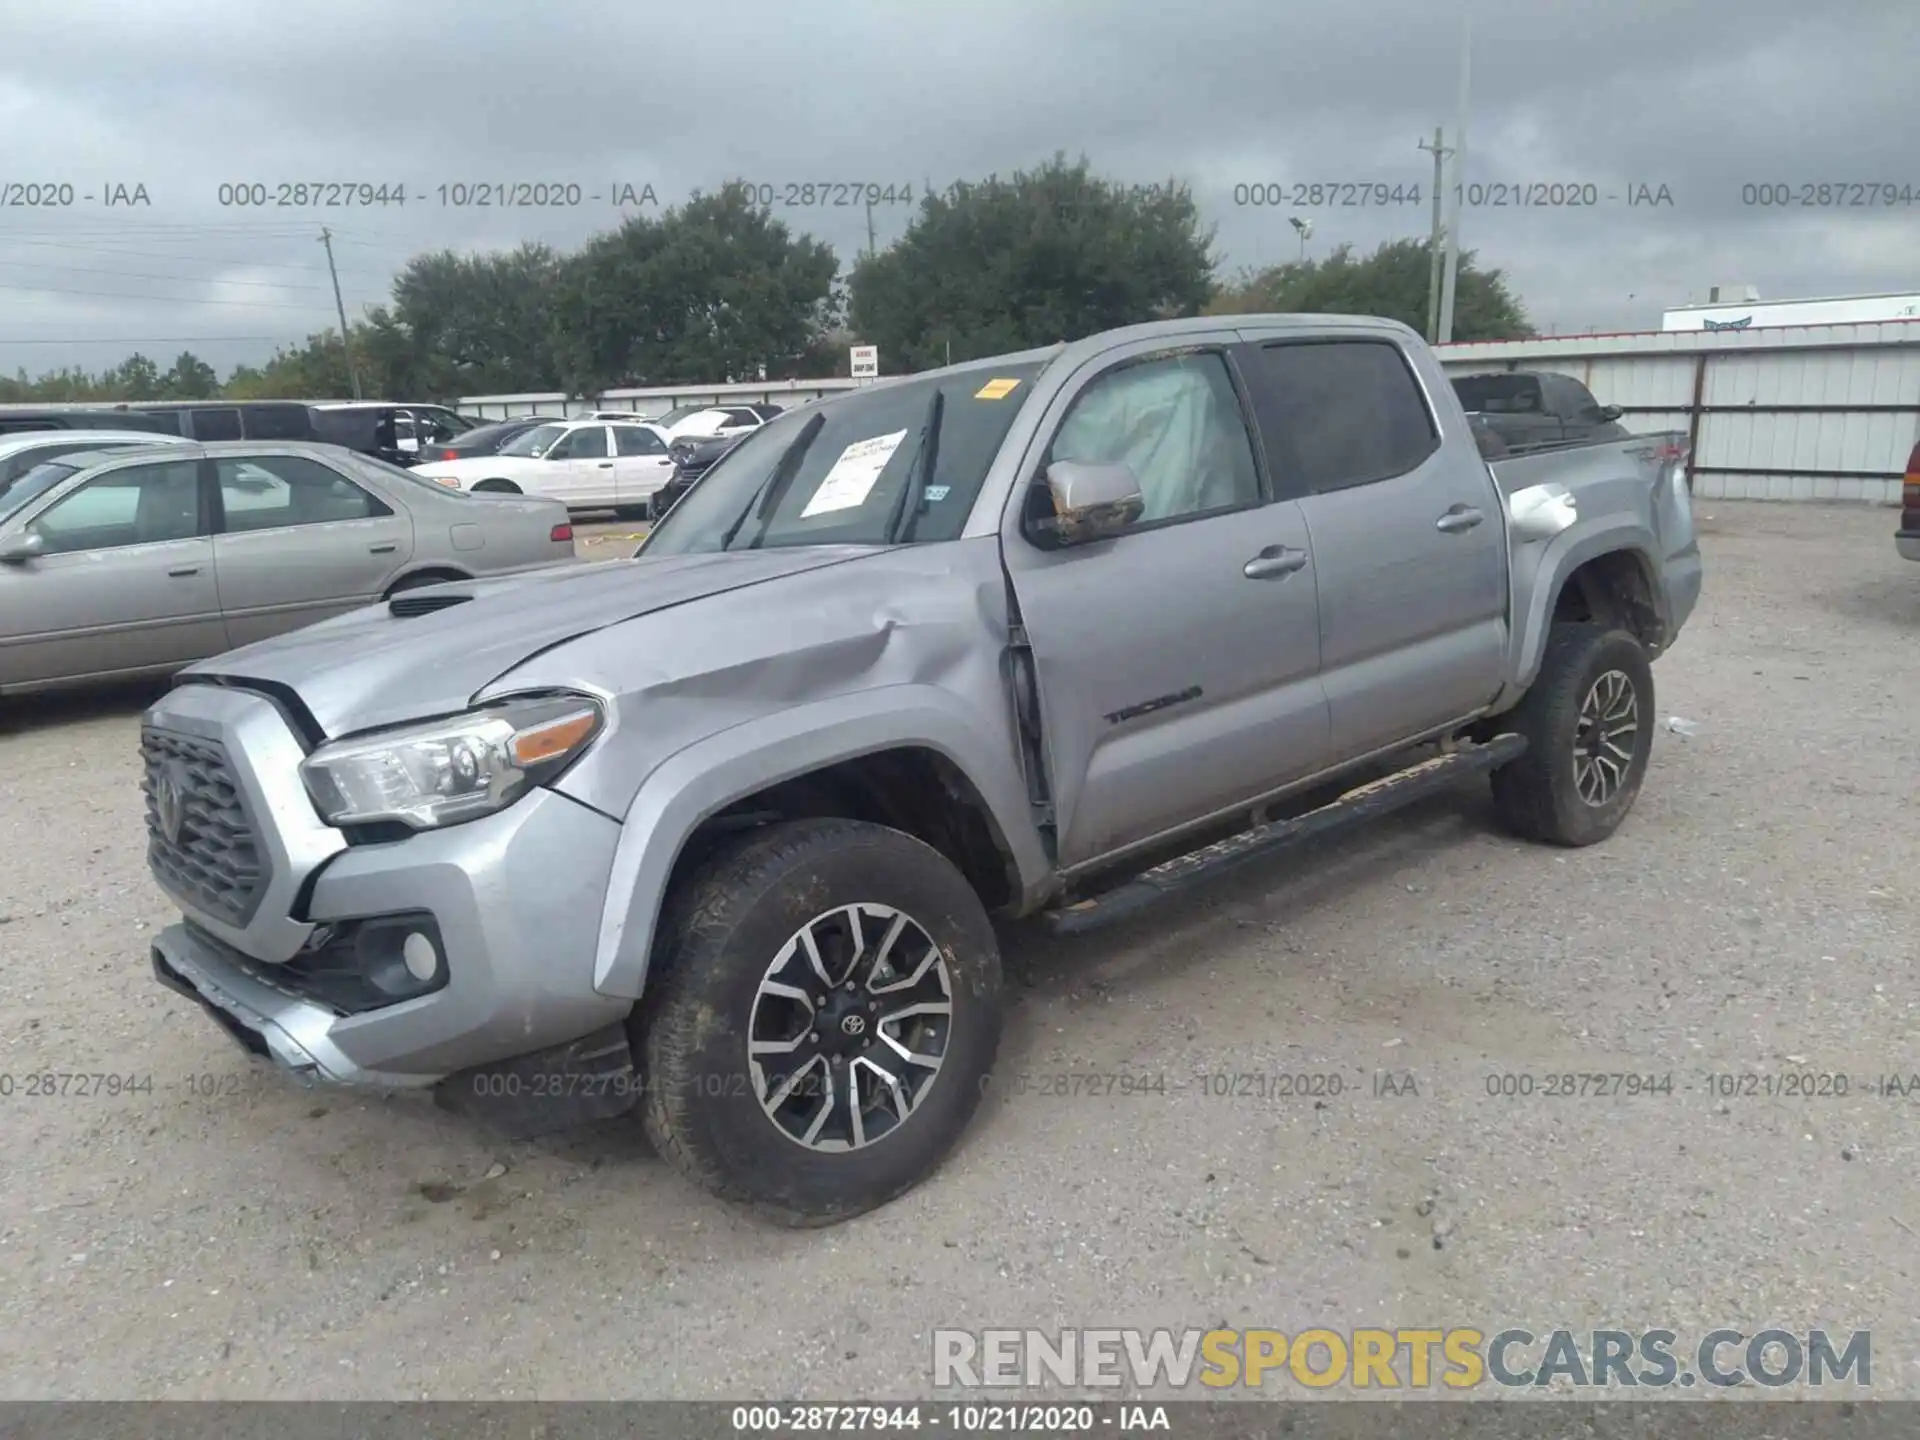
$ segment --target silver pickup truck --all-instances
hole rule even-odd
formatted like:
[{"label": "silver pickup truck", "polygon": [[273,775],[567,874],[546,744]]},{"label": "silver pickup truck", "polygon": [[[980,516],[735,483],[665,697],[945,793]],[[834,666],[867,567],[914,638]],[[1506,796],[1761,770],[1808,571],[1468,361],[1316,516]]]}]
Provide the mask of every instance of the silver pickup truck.
[{"label": "silver pickup truck", "polygon": [[929,1173],[961,1134],[990,1079],[1004,1002],[993,915],[1083,931],[1219,872],[1485,772],[1505,824],[1542,842],[1585,846],[1618,827],[1640,787],[1655,721],[1649,661],[1672,644],[1702,586],[1680,438],[1665,434],[1488,465],[1435,358],[1410,329],[1366,318],[1274,315],[1160,322],[883,383],[782,415],[739,445],[678,502],[633,558],[546,575],[436,586],[193,666],[144,718],[151,871],[185,913],[152,946],[157,979],[197,1001],[244,1047],[307,1080],[414,1088],[522,1134],[636,1110],[660,1151],[696,1182],[790,1224],[825,1224],[886,1202]]}]

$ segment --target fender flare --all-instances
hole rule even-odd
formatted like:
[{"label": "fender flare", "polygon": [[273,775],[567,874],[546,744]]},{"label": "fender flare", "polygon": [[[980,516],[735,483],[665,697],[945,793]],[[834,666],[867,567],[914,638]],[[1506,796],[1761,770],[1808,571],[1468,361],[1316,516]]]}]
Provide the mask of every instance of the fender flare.
[{"label": "fender flare", "polygon": [[1018,753],[993,738],[1008,732],[1008,721],[996,725],[958,705],[950,693],[929,685],[907,684],[841,696],[780,711],[720,732],[672,754],[648,775],[626,810],[603,905],[594,966],[594,988],[604,995],[638,1000],[644,990],[656,927],[670,877],[688,838],[701,823],[742,797],[766,787],[863,754],[909,746],[930,749],[954,764],[973,784],[1006,851],[1022,893],[1038,889],[1051,870],[1032,820]]},{"label": "fender flare", "polygon": [[1516,702],[1534,680],[1545,652],[1553,612],[1568,578],[1584,564],[1608,554],[1627,553],[1637,562],[1646,578],[1652,601],[1664,624],[1666,620],[1666,595],[1657,580],[1660,572],[1653,558],[1656,546],[1654,534],[1636,520],[1622,516],[1595,527],[1577,526],[1543,545],[1530,573],[1522,573],[1519,563],[1531,547],[1526,547],[1515,557],[1516,621],[1513,633],[1509,685],[1496,702],[1496,709]]}]

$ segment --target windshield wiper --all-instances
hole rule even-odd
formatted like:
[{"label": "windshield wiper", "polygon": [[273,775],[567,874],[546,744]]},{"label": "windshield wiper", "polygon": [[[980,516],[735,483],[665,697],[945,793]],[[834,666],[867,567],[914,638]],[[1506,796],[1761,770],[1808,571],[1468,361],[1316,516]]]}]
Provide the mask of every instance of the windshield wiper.
[{"label": "windshield wiper", "polygon": [[[926,509],[926,488],[934,476],[944,409],[944,389],[936,388],[929,403],[920,433],[919,444],[913,464],[890,514],[883,541],[889,545],[909,542],[919,517]],[[914,501],[909,510],[908,501]]]},{"label": "windshield wiper", "polygon": [[797,472],[802,458],[825,423],[825,413],[816,413],[803,427],[801,432],[783,453],[777,463],[721,538],[719,549],[723,552],[731,549],[733,541],[748,518],[752,517],[762,522],[761,530],[747,548],[757,548],[765,533],[765,522],[777,505]]}]

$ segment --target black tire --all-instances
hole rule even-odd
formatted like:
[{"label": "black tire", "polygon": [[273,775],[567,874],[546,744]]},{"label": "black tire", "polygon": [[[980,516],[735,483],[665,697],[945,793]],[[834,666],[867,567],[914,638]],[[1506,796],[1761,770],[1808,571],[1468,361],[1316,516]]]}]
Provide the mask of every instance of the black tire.
[{"label": "black tire", "polygon": [[[645,997],[631,1024],[644,1079],[643,1123],[656,1149],[687,1178],[724,1199],[748,1205],[775,1223],[803,1228],[836,1223],[883,1205],[931,1175],[959,1139],[982,1097],[1000,1041],[1002,972],[996,938],[980,901],[959,871],[934,849],[904,833],[868,823],[823,819],[778,824],[753,832],[718,851],[667,902]],[[762,980],[798,932],[837,908],[858,903],[891,907],[911,917],[944,960],[949,1013],[942,1033],[913,1043],[942,1045],[940,1064],[898,1126],[858,1148],[822,1152],[788,1135],[763,1106],[747,1052]],[[873,1123],[889,1123],[890,1109],[873,1111]],[[843,1003],[838,989],[828,986],[829,1003]],[[843,1027],[821,1024],[830,1041]],[[779,1073],[768,1060],[768,1089]],[[870,935],[864,955],[879,948]]]},{"label": "black tire", "polygon": [[488,479],[476,483],[472,488],[473,493],[498,493],[518,495],[524,493],[517,485],[505,479]]},{"label": "black tire", "polygon": [[[1552,626],[1539,672],[1522,701],[1497,728],[1525,735],[1529,747],[1519,758],[1491,773],[1495,809],[1507,828],[1523,838],[1568,847],[1588,846],[1610,837],[1630,811],[1641,785],[1652,747],[1655,698],[1651,667],[1644,645],[1630,632],[1590,623],[1565,623]],[[1583,794],[1581,768],[1576,765],[1576,740],[1585,748],[1592,726],[1583,732],[1582,711],[1603,679],[1615,673],[1624,677],[1632,699],[1635,727],[1630,737],[1622,731],[1615,741],[1630,739],[1625,763],[1609,755],[1599,767],[1584,769],[1590,787],[1597,772],[1612,788],[1593,788],[1594,800]],[[1625,724],[1616,703],[1614,726]]]}]

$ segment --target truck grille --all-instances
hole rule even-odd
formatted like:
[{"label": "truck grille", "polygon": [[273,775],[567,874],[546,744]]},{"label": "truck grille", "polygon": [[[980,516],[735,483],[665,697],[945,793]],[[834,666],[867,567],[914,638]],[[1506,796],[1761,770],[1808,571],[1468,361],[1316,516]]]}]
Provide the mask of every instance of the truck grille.
[{"label": "truck grille", "polygon": [[149,844],[148,864],[161,885],[182,901],[223,922],[238,927],[250,922],[265,887],[267,867],[241,794],[221,744],[147,726],[141,737]]}]

